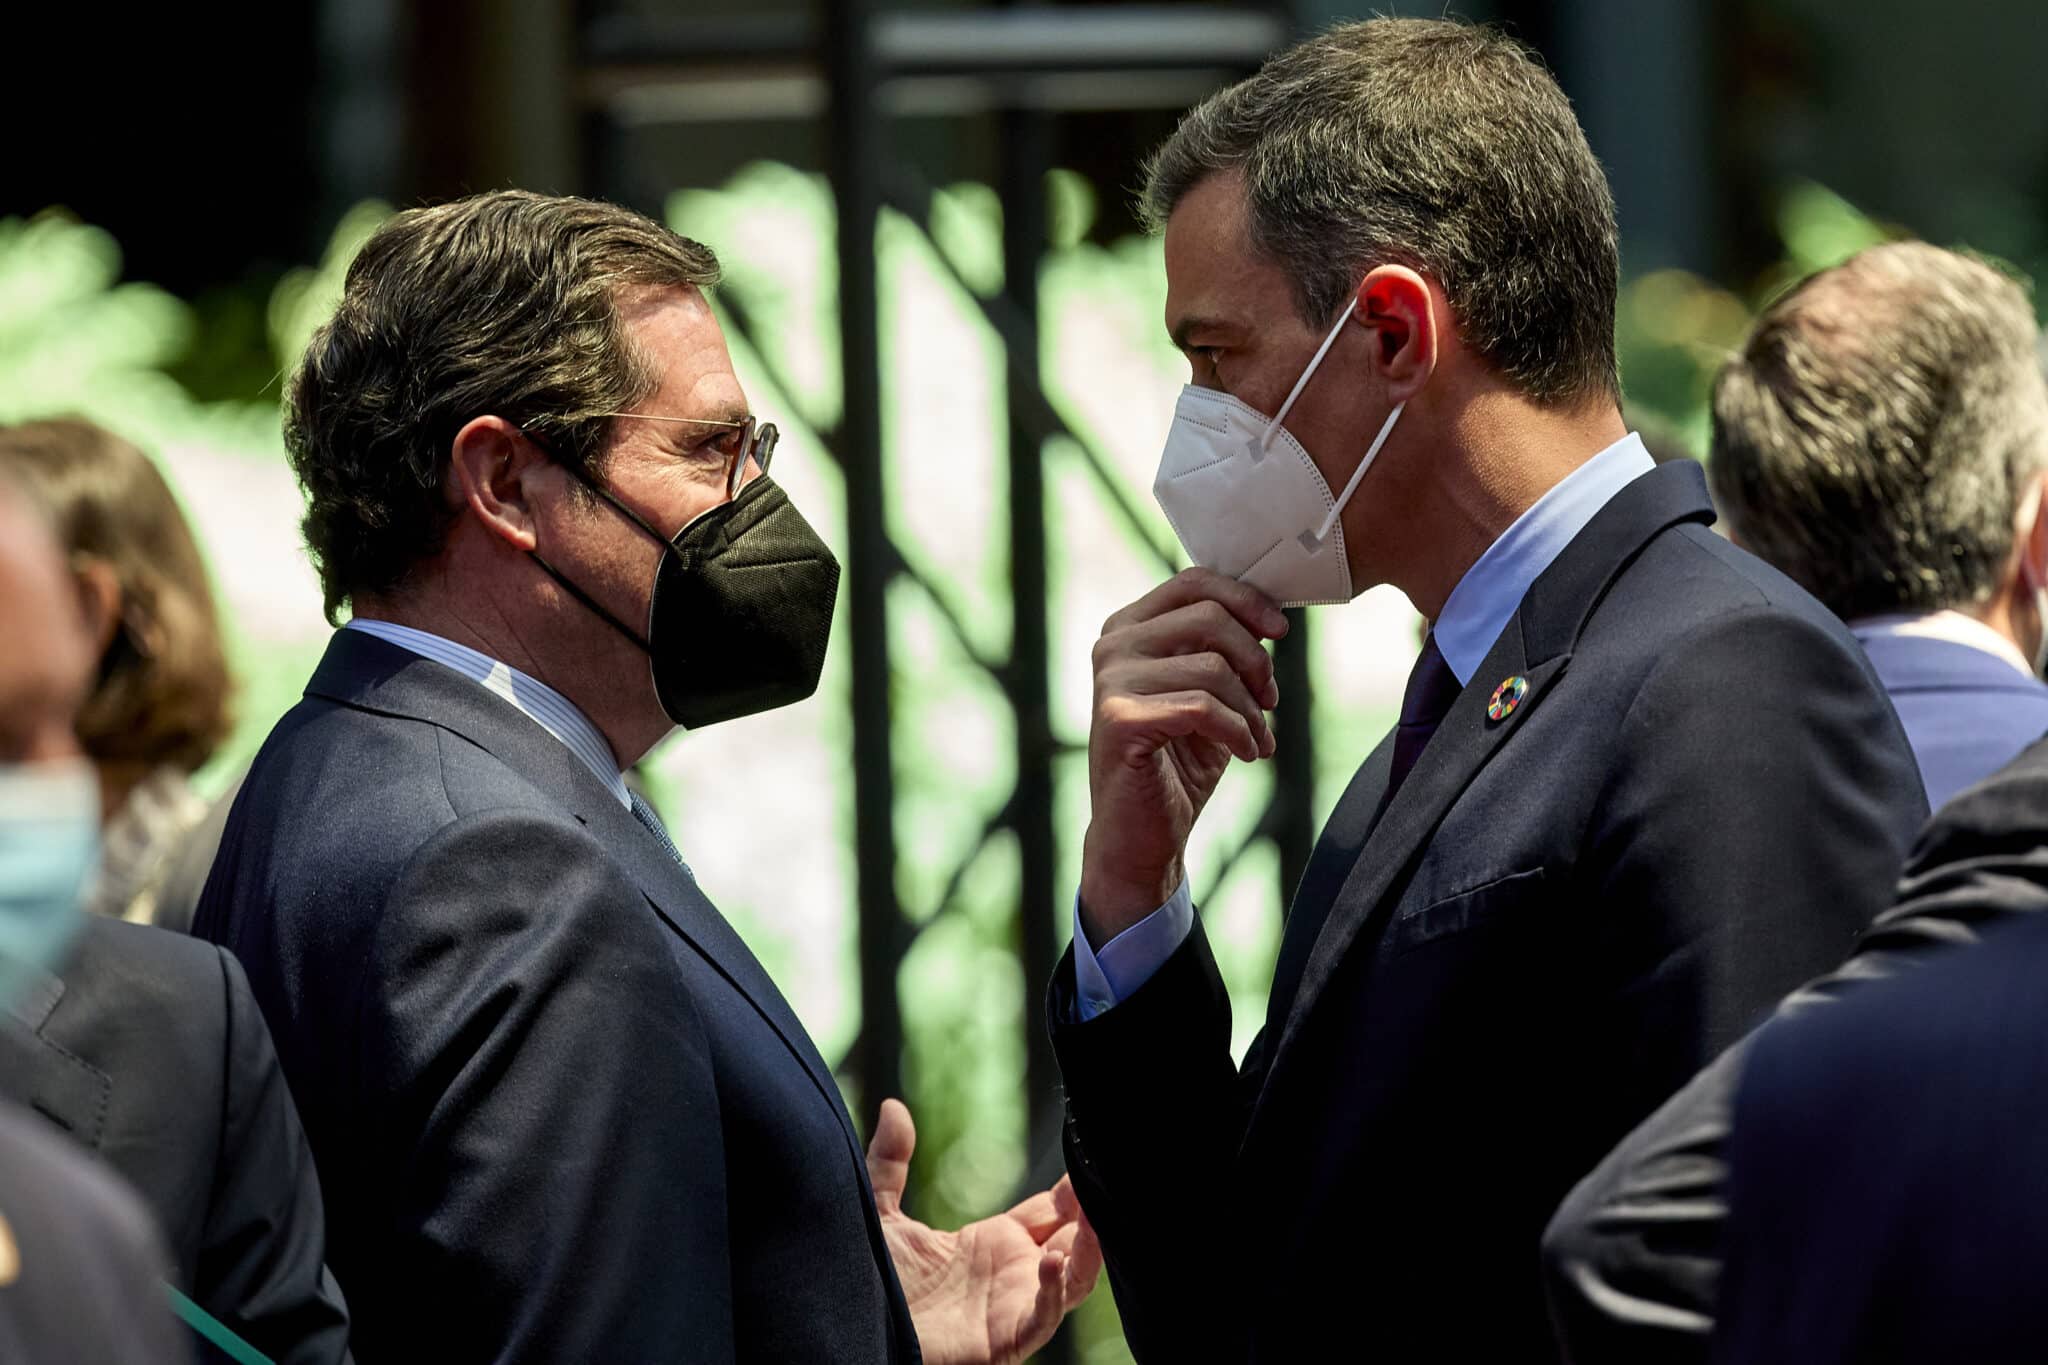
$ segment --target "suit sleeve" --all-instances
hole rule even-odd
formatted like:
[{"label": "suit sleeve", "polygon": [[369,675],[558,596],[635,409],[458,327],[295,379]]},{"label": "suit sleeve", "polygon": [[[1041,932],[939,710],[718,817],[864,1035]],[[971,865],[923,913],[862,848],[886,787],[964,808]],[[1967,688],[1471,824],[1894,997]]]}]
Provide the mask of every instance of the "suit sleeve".
[{"label": "suit sleeve", "polygon": [[348,1315],[342,1296],[325,1264],[324,1211],[313,1159],[269,1034],[239,963],[225,950],[217,949],[226,1003],[225,1080],[222,1149],[205,1221],[193,1288],[195,1301],[281,1365],[330,1365],[348,1361]]},{"label": "suit sleeve", "polygon": [[[707,1033],[693,1003],[679,988],[669,941],[642,893],[584,831],[530,812],[498,811],[463,817],[418,851],[390,894],[364,976],[361,1084],[388,1088],[378,1106],[393,1126],[370,1135],[388,1159],[395,1301],[382,1306],[378,1359],[433,1359],[448,1365],[647,1360],[724,1363],[734,1359],[725,1154]],[[369,1359],[373,1343],[359,1332],[359,1350]]]},{"label": "suit sleeve", "polygon": [[[1566,1197],[1543,1236],[1544,1282],[1561,1345],[1573,1365],[1705,1361],[1714,1318],[1727,1210],[1727,1155],[1733,1108],[1750,1042],[1746,1039],[1711,1065],[1633,1132]],[[1775,1012],[1779,1017],[1809,1010],[1863,983],[1913,969],[1948,946],[1973,941],[1986,927],[2019,914],[2048,910],[2048,859],[2027,813],[2048,803],[2048,743],[1944,807],[1928,825],[1907,863],[1892,906],[1877,917],[1847,961],[1791,994]]]},{"label": "suit sleeve", "polygon": [[1048,998],[1048,1016],[1066,1091],[1066,1162],[1079,1197],[1102,1242],[1107,1268],[1132,1354],[1140,1362],[1242,1358],[1243,1324],[1229,1319],[1235,1299],[1221,1284],[1232,1257],[1216,1248],[1217,1220],[1209,1192],[1232,1161],[1244,1129],[1240,1076],[1230,1053],[1231,1017],[1228,995],[1198,918],[1174,955],[1126,999],[1084,1023],[1079,1020],[1071,948],[1057,968]]}]

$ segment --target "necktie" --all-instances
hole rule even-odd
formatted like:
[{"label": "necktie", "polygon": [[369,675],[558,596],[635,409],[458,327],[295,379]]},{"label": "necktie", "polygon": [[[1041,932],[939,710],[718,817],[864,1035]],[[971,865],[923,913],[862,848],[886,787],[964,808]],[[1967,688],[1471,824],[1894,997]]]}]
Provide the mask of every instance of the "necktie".
[{"label": "necktie", "polygon": [[629,790],[632,815],[651,832],[672,860],[694,879],[693,875],[668,834],[658,814],[650,803],[638,792]]},{"label": "necktie", "polygon": [[1381,808],[1390,803],[1463,688],[1430,634],[1410,674],[1397,727],[1387,789]]}]

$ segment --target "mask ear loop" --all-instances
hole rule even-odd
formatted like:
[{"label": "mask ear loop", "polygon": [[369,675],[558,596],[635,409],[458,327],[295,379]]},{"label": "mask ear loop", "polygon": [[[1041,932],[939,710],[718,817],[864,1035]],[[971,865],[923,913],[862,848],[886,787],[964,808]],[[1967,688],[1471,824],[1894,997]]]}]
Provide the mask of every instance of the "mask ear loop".
[{"label": "mask ear loop", "polygon": [[1355,295],[1348,303],[1279,409],[1258,438],[1249,443],[1248,450],[1254,462],[1261,461],[1267,452],[1273,436],[1327,354],[1356,310],[1357,301]]},{"label": "mask ear loop", "polygon": [[1298,540],[1309,553],[1317,553],[1329,535],[1343,509],[1376,459],[1405,407],[1405,400],[1393,408],[1373,442],[1330,509],[1319,529],[1312,532],[1303,530]]}]

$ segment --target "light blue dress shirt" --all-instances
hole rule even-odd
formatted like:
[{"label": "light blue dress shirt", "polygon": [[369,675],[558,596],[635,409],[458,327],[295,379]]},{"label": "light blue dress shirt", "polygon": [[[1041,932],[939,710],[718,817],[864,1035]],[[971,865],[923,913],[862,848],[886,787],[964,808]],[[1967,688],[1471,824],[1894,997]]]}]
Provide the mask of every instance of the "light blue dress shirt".
[{"label": "light blue dress shirt", "polygon": [[[1633,432],[1593,457],[1551,488],[1504,532],[1458,581],[1432,628],[1438,646],[1461,685],[1467,685],[1516,611],[1531,585],[1617,492],[1654,466],[1639,436]],[[1195,919],[1190,888],[1185,879],[1166,904],[1094,950],[1081,925],[1078,895],[1075,902],[1073,937],[1078,1009],[1083,1020],[1093,1018],[1137,990],[1174,954],[1191,930]]]},{"label": "light blue dress shirt", "polygon": [[609,744],[594,724],[567,698],[533,678],[478,651],[429,632],[389,622],[355,618],[345,627],[369,634],[441,664],[485,687],[541,726],[582,761],[625,808],[632,809],[631,796]]}]

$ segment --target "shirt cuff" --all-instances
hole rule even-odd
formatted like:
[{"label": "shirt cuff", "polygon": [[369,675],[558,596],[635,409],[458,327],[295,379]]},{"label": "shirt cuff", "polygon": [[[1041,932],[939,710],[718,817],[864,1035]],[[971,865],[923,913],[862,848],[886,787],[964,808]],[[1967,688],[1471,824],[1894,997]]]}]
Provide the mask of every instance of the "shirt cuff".
[{"label": "shirt cuff", "polygon": [[1083,1023],[1101,1014],[1139,989],[1174,955],[1193,928],[1194,914],[1189,883],[1186,878],[1163,906],[1115,936],[1099,952],[1091,946],[1081,921],[1079,896],[1075,897],[1073,943],[1077,1010]]}]

